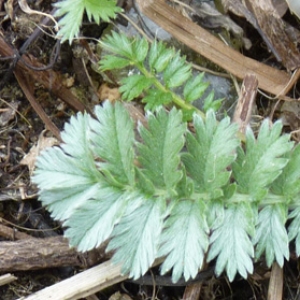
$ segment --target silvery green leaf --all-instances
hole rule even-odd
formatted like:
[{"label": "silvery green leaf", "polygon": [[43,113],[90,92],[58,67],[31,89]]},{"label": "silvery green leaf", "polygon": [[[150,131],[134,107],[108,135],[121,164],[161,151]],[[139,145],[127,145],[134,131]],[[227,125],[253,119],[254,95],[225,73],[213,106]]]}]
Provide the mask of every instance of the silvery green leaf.
[{"label": "silvery green leaf", "polygon": [[180,156],[180,152],[184,144],[184,134],[187,126],[182,121],[182,116],[181,112],[174,108],[168,113],[163,109],[159,109],[155,114],[149,113],[147,114],[148,122],[148,128],[140,126],[139,131],[142,138],[143,142],[138,144],[139,155],[138,159],[141,164],[144,173],[153,183],[156,188],[163,188],[172,193],[176,185],[182,177],[182,171],[179,170]]},{"label": "silvery green leaf", "polygon": [[300,163],[300,148],[299,143],[286,157],[289,161],[278,178],[274,181],[271,187],[272,192],[278,195],[283,195],[286,199],[286,204],[294,199],[293,198],[298,196],[300,191],[300,167],[299,169]]},{"label": "silvery green leaf", "polygon": [[134,137],[133,122],[130,118],[126,109],[118,101],[114,106],[108,101],[103,104],[103,107],[99,106],[95,107],[95,112],[97,119],[90,119],[90,140],[93,146],[93,151],[101,160],[98,164],[102,171],[107,170],[115,179],[115,180],[122,184],[127,184],[133,186],[135,183],[135,176],[133,158],[134,160],[134,153],[133,149]]},{"label": "silvery green leaf", "polygon": [[194,201],[185,199],[178,202],[172,210],[170,215],[165,223],[161,239],[161,247],[158,255],[162,257],[167,256],[161,267],[161,273],[164,274],[173,268],[172,277],[172,282],[177,282],[183,274],[186,281],[196,276],[203,263],[204,257],[209,245],[209,241],[208,237],[209,229],[206,222],[206,208],[204,203],[201,199]]},{"label": "silvery green leaf", "polygon": [[61,145],[61,148],[55,147],[46,150],[37,158],[36,169],[31,180],[40,188],[40,199],[44,205],[48,206],[54,218],[62,220],[66,219],[71,215],[75,208],[79,206],[97,193],[100,188],[104,183],[104,178],[98,170],[94,160],[87,136],[89,117],[85,114],[78,113],[75,117],[71,117],[70,123],[65,125],[65,130],[61,135],[65,143]]},{"label": "silvery green leaf", "polygon": [[165,201],[162,199],[153,199],[144,197],[142,204],[135,209],[127,211],[113,231],[112,238],[106,251],[115,250],[115,253],[113,257],[113,262],[122,264],[122,274],[128,274],[135,279],[136,279],[145,274],[145,273],[152,265],[157,255],[160,234],[162,229],[162,218],[163,210],[165,207]]},{"label": "silvery green leaf", "polygon": [[198,115],[194,114],[194,119],[195,135],[188,131],[187,136],[187,153],[182,154],[182,159],[185,165],[187,172],[197,184],[197,186],[200,191],[207,192],[217,195],[217,191],[221,192],[220,188],[228,183],[230,175],[230,172],[226,169],[233,161],[235,157],[234,152],[235,149],[238,145],[238,141],[236,137],[237,129],[237,125],[231,124],[229,118],[224,118],[219,124],[217,121],[213,111],[209,111],[206,115],[205,121]]},{"label": "silvery green leaf", "polygon": [[232,282],[237,272],[244,278],[247,278],[248,273],[253,273],[253,264],[252,259],[254,255],[254,249],[250,238],[254,232],[254,219],[252,209],[250,203],[240,203],[239,205],[233,204],[228,205],[224,212],[224,218],[223,223],[218,222],[212,229],[213,231],[210,240],[211,245],[208,254],[207,260],[210,261],[216,258],[216,263],[215,272],[218,277],[225,269],[230,281]]},{"label": "silvery green leaf", "polygon": [[68,228],[65,232],[65,236],[70,239],[70,246],[76,246],[78,250],[84,252],[100,246],[103,242],[109,238],[116,223],[118,223],[122,216],[126,208],[126,205],[129,205],[131,200],[136,197],[136,195],[111,187],[107,187],[100,190],[94,198],[87,201],[83,206],[78,208],[64,224]]},{"label": "silvery green leaf", "polygon": [[284,263],[284,258],[288,259],[289,257],[288,237],[287,232],[285,228],[285,224],[287,219],[287,210],[286,205],[282,204],[266,205],[259,213],[258,217],[258,221],[256,235],[253,241],[254,245],[256,245],[256,257],[260,258],[263,253],[265,254],[267,264],[270,268],[275,259],[277,261],[278,265],[282,267]]},{"label": "silvery green leaf", "polygon": [[265,120],[260,129],[257,140],[255,138],[253,133],[250,128],[247,129],[246,136],[246,148],[245,152],[240,146],[237,151],[238,155],[236,160],[232,165],[233,174],[238,185],[238,189],[241,193],[250,194],[255,199],[259,201],[265,196],[266,188],[269,185],[279,176],[289,160],[282,156],[292,149],[293,143],[289,141],[289,135],[281,135],[282,126],[281,122],[275,122],[271,128],[268,120]]},{"label": "silvery green leaf", "polygon": [[[294,210],[290,212],[288,218],[292,220],[288,228],[288,235],[289,241],[291,241],[295,239],[296,250],[297,256],[300,256],[300,208],[299,206],[295,208],[294,209]],[[300,198],[299,200],[298,198],[298,204],[299,202]]]}]

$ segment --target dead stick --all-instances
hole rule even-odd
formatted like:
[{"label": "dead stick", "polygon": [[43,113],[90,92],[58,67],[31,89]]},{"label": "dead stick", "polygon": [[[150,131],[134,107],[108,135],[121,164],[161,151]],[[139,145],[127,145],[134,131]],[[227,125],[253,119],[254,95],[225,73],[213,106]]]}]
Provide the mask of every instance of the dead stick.
[{"label": "dead stick", "polygon": [[[86,110],[89,111],[87,107],[76,98],[72,92],[68,89],[63,86],[61,78],[58,73],[52,70],[45,70],[39,71],[33,70],[27,67],[27,65],[31,65],[38,68],[46,67],[39,62],[36,58],[30,55],[23,55],[22,60],[18,60],[16,67],[16,69],[23,73],[23,75],[33,81],[42,85],[53,93],[57,97],[66,103],[73,109],[76,111],[82,111]],[[11,46],[6,43],[4,39],[0,35],[0,58],[10,57],[14,57],[15,53]],[[22,62],[25,61],[26,65]]]},{"label": "dead stick", "polygon": [[166,4],[164,0],[135,0],[139,5],[142,12],[153,21],[171,34],[177,39],[205,57],[239,78],[243,79],[247,73],[251,73],[255,74],[258,80],[259,87],[272,94],[280,95],[289,81],[290,77],[286,72],[276,69],[244,56],[228,46],[204,29],[183,16],[174,9]]},{"label": "dead stick", "polygon": [[55,237],[45,238],[41,239],[37,238],[15,241],[0,241],[0,273],[50,268],[70,266],[77,266],[83,268],[95,265],[98,262],[105,257],[104,251],[105,245],[99,249],[94,250],[86,253],[79,253],[74,248],[70,248],[67,240],[60,236]]},{"label": "dead stick", "polygon": [[0,224],[0,236],[5,238],[7,239],[14,240],[29,239],[33,238],[33,237],[23,232],[18,231],[11,228],[2,224]]},{"label": "dead stick", "polygon": [[52,132],[57,139],[61,140],[60,136],[60,132],[56,125],[54,124],[45,112],[40,104],[38,103],[33,95],[30,90],[30,86],[28,82],[27,78],[25,78],[23,74],[20,70],[16,70],[14,73],[17,80],[28,101],[29,101],[31,105],[35,111],[39,116],[44,123],[45,124],[45,128]]}]

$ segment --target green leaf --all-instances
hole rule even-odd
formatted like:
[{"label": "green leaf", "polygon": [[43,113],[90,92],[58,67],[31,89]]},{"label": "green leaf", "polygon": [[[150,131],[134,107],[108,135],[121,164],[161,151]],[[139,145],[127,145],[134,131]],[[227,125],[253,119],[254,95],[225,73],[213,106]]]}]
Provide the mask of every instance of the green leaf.
[{"label": "green leaf", "polygon": [[237,150],[238,156],[236,161],[232,165],[233,175],[238,184],[238,191],[245,194],[250,194],[255,200],[260,201],[267,191],[266,187],[272,183],[280,174],[289,160],[283,157],[283,155],[292,149],[293,143],[289,141],[289,135],[284,135],[280,136],[282,128],[281,122],[276,122],[271,129],[268,120],[264,120],[260,129],[257,140],[256,140],[252,131],[249,127],[246,133],[246,148],[245,152],[240,146]]},{"label": "green leaf", "polygon": [[164,188],[173,194],[176,185],[182,177],[182,173],[179,169],[180,158],[179,154],[184,144],[184,139],[183,135],[186,129],[186,125],[182,123],[182,113],[174,108],[168,113],[163,109],[158,110],[155,115],[149,112],[147,115],[148,121],[148,130],[144,127],[139,127],[139,132],[143,140],[143,144],[139,143],[138,146],[139,155],[138,159],[141,164],[145,174],[153,183],[158,188]]},{"label": "green leaf", "polygon": [[188,152],[182,155],[182,160],[185,165],[187,172],[197,184],[198,189],[203,192],[209,192],[209,193],[221,196],[222,194],[220,188],[228,183],[230,175],[230,173],[227,168],[235,158],[234,151],[238,145],[238,141],[236,137],[237,130],[237,126],[230,123],[229,117],[218,123],[212,110],[206,114],[206,119],[204,122],[199,115],[194,114],[194,119],[195,135],[189,132],[187,135],[187,148]]},{"label": "green leaf", "polygon": [[132,60],[133,56],[133,52],[132,45],[133,41],[130,39],[124,34],[118,34],[117,32],[113,31],[110,35],[106,35],[100,43],[104,49],[105,49],[117,55],[126,57],[127,59]]},{"label": "green leaf", "polygon": [[214,100],[214,93],[213,89],[205,99],[204,101],[203,110],[206,112],[211,109],[212,110],[215,112],[217,112],[220,108],[224,99],[225,98],[221,99]]},{"label": "green leaf", "polygon": [[137,182],[137,187],[144,193],[149,196],[153,196],[154,195],[156,191],[154,186],[150,179],[144,174],[143,170],[136,168],[136,173],[138,181]]},{"label": "green leaf", "polygon": [[283,170],[282,174],[276,179],[272,185],[271,189],[273,193],[284,196],[287,202],[292,200],[295,197],[297,197],[300,191],[300,186],[299,182],[300,178],[300,145],[298,144],[293,151],[286,156],[289,160],[288,164],[286,166]]},{"label": "green leaf", "polygon": [[122,58],[116,56],[110,55],[105,55],[99,62],[100,70],[104,71],[114,69],[121,69],[126,67],[130,65],[131,63],[128,59]]},{"label": "green leaf", "polygon": [[188,177],[187,177],[185,168],[186,167],[182,166],[182,171],[183,175],[181,179],[178,183],[177,188],[177,193],[178,197],[183,198],[190,198],[192,195],[194,191],[194,183],[192,179]]},{"label": "green leaf", "polygon": [[203,82],[204,73],[202,73],[198,75],[197,76],[189,78],[184,87],[183,95],[185,100],[189,102],[191,102],[201,98],[204,93],[209,85],[209,83],[207,82]]},{"label": "green leaf", "polygon": [[179,53],[177,53],[172,59],[167,66],[163,73],[163,77],[166,87],[169,88],[176,87],[182,85],[191,75],[191,67],[186,61],[184,57],[181,57]]},{"label": "green leaf", "polygon": [[152,111],[156,109],[162,105],[166,105],[172,102],[172,95],[170,92],[162,91],[155,89],[149,89],[146,94],[146,95],[142,100],[143,103],[146,103],[145,109],[148,110]]},{"label": "green leaf", "polygon": [[61,41],[69,40],[70,45],[74,37],[78,37],[79,31],[82,21],[84,11],[86,11],[89,21],[94,20],[98,25],[101,19],[108,23],[110,18],[115,18],[117,13],[122,11],[121,7],[116,6],[116,1],[112,0],[64,0],[54,4],[58,8],[55,14],[56,18],[57,17],[63,16],[58,23],[61,28],[57,34],[57,36],[61,37]]},{"label": "green leaf", "polygon": [[200,199],[196,201],[192,201],[185,199],[178,202],[165,223],[161,239],[161,246],[158,256],[167,256],[161,268],[161,273],[164,274],[173,268],[172,279],[173,282],[177,282],[183,274],[186,281],[190,278],[194,278],[202,267],[204,257],[209,245],[208,235],[209,229],[207,225],[205,216],[206,208],[204,203]]},{"label": "green leaf", "polygon": [[[297,207],[289,214],[288,218],[293,220],[292,221],[288,228],[288,233],[289,241],[291,241],[295,239],[296,250],[297,256],[300,256],[300,207]],[[299,198],[298,201],[299,203]]]},{"label": "green leaf", "polygon": [[210,239],[211,246],[209,250],[207,260],[210,261],[217,257],[215,271],[218,277],[226,268],[226,270],[230,282],[233,280],[237,272],[244,278],[247,278],[247,274],[253,272],[253,264],[252,259],[254,255],[254,250],[249,236],[252,236],[254,232],[254,219],[252,209],[249,203],[240,203],[239,205],[233,204],[229,205],[225,211],[224,219],[222,224],[217,224],[212,228],[213,232]]},{"label": "green leaf", "polygon": [[144,198],[142,204],[134,210],[131,209],[121,220],[115,228],[113,232],[113,236],[107,248],[107,251],[116,250],[113,259],[114,263],[122,263],[122,274],[128,274],[135,279],[136,279],[145,274],[153,263],[157,255],[157,251],[158,247],[160,234],[162,229],[162,215],[165,205],[163,199],[150,199]]},{"label": "green leaf", "polygon": [[103,107],[99,106],[95,107],[95,113],[98,120],[92,119],[90,121],[90,126],[92,129],[89,135],[93,145],[93,151],[101,160],[98,165],[102,172],[109,172],[114,177],[116,181],[122,184],[134,186],[135,182],[134,161],[133,163],[134,155],[133,147],[134,139],[133,121],[130,118],[126,109],[118,101],[114,106],[108,101],[104,103]]},{"label": "green leaf", "polygon": [[140,62],[144,62],[144,61],[146,58],[148,53],[149,45],[146,39],[144,38],[138,38],[140,39],[135,39],[132,45],[134,57],[135,57],[135,61]]},{"label": "green leaf", "polygon": [[65,236],[70,239],[70,246],[76,246],[78,250],[84,252],[100,246],[104,241],[108,239],[112,232],[115,225],[121,218],[126,206],[130,200],[130,196],[117,188],[108,187],[100,190],[94,198],[86,202],[83,206],[78,208],[64,224],[64,226],[69,227],[65,232]]},{"label": "green leaf", "polygon": [[284,258],[289,259],[288,236],[285,227],[287,216],[287,210],[285,205],[281,204],[277,204],[275,205],[268,205],[259,212],[257,230],[256,235],[253,242],[256,246],[256,257],[259,258],[265,252],[266,261],[269,268],[276,258],[277,263],[282,267],[284,263]]},{"label": "green leaf", "polygon": [[119,89],[119,90],[122,94],[123,99],[129,101],[141,95],[143,91],[149,88],[153,83],[153,79],[151,78],[147,78],[143,75],[139,75],[135,74],[137,75],[132,75],[128,77],[121,80],[122,85]]},{"label": "green leaf", "polygon": [[148,59],[148,63],[151,70],[155,72],[161,72],[168,66],[169,62],[175,54],[174,50],[171,48],[166,48],[166,47],[162,42],[158,42],[155,40],[152,44],[149,51]]}]

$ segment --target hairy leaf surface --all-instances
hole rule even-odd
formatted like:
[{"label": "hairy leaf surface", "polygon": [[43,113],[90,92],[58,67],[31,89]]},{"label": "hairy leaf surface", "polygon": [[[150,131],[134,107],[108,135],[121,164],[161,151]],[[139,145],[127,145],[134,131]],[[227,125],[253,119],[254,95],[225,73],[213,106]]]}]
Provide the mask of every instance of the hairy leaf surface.
[{"label": "hairy leaf surface", "polygon": [[89,115],[78,113],[76,117],[71,117],[70,123],[65,125],[65,131],[60,134],[65,143],[61,145],[61,148],[57,147],[48,149],[42,153],[37,160],[36,166],[37,168],[32,178],[33,182],[37,184],[40,190],[40,198],[44,205],[48,206],[54,218],[63,220],[69,217],[75,208],[79,206],[97,193],[100,187],[104,182],[101,174],[98,170],[96,166],[87,136],[88,129]]},{"label": "hairy leaf surface", "polygon": [[172,279],[173,282],[177,282],[183,274],[186,281],[196,276],[203,263],[204,257],[209,245],[208,235],[209,231],[206,221],[206,215],[205,217],[206,208],[204,203],[200,199],[196,201],[186,200],[179,201],[172,211],[165,224],[161,239],[161,248],[159,252],[159,256],[167,256],[161,268],[161,273],[164,274],[173,268]]},{"label": "hairy leaf surface", "polygon": [[300,145],[298,144],[293,151],[286,156],[289,160],[288,164],[286,166],[283,170],[282,174],[275,180],[271,187],[272,192],[278,195],[281,195],[285,197],[287,203],[292,201],[294,197],[297,197],[300,191],[300,183],[299,185],[300,177]]},{"label": "hairy leaf surface", "polygon": [[[300,208],[299,206],[293,210],[289,215],[288,218],[291,219],[292,219],[292,221],[288,228],[288,236],[290,241],[294,240],[295,239],[296,250],[297,256],[300,256]],[[298,198],[298,204],[300,201],[299,200]]]},{"label": "hairy leaf surface", "polygon": [[100,190],[94,199],[87,201],[84,206],[79,208],[75,212],[64,224],[65,226],[70,227],[65,231],[65,236],[70,239],[70,246],[77,246],[78,250],[84,252],[100,246],[103,242],[109,238],[115,225],[121,218],[126,207],[136,195],[131,194],[112,187],[108,187]]},{"label": "hairy leaf surface", "polygon": [[289,259],[288,237],[287,232],[285,228],[285,224],[287,219],[287,212],[286,205],[282,204],[277,204],[275,205],[268,205],[262,209],[259,213],[258,220],[256,235],[253,242],[256,246],[256,257],[259,258],[264,252],[266,259],[267,264],[270,268],[275,259],[281,268],[284,262],[284,258]]},{"label": "hairy leaf surface", "polygon": [[168,191],[173,191],[176,185],[182,177],[182,173],[179,169],[180,156],[179,154],[184,144],[184,133],[186,129],[186,125],[182,121],[182,113],[173,108],[168,114],[165,110],[161,109],[156,114],[148,113],[148,129],[141,127],[138,129],[143,140],[143,144],[138,144],[139,155],[138,159],[142,166],[144,172],[157,188],[164,188]]},{"label": "hairy leaf surface", "polygon": [[102,172],[106,171],[112,175],[116,181],[122,184],[128,184],[133,186],[135,181],[134,163],[133,165],[134,154],[133,147],[134,139],[133,122],[130,118],[128,113],[124,107],[119,103],[113,105],[109,102],[105,102],[103,107],[99,106],[96,107],[95,112],[98,120],[90,119],[90,127],[93,129],[90,132],[90,139],[94,145],[93,150],[102,161],[97,164],[100,166]]},{"label": "hairy leaf surface", "polygon": [[221,225],[219,221],[213,228],[213,232],[210,239],[211,246],[208,253],[208,261],[210,261],[217,257],[215,271],[218,276],[226,269],[226,272],[230,281],[232,282],[237,272],[244,278],[247,278],[248,273],[253,273],[253,264],[252,259],[254,255],[254,251],[252,243],[250,239],[254,232],[254,221],[252,209],[250,203],[240,203],[239,205],[233,204],[229,205],[224,212],[224,219]]},{"label": "hairy leaf surface", "polygon": [[260,129],[257,140],[256,140],[252,131],[249,127],[246,133],[246,151],[244,152],[242,148],[238,148],[238,156],[236,161],[232,165],[234,177],[238,184],[238,188],[241,193],[250,194],[256,200],[261,200],[267,192],[266,187],[274,181],[280,174],[282,170],[286,165],[289,160],[282,156],[293,148],[293,143],[289,141],[289,135],[284,135],[280,136],[282,128],[282,124],[279,122],[274,123],[273,127],[270,128],[269,121],[265,120]]},{"label": "hairy leaf surface", "polygon": [[194,117],[195,135],[189,132],[187,134],[187,145],[188,153],[184,154],[182,158],[188,174],[197,182],[197,186],[200,191],[213,193],[212,194],[221,196],[223,192],[219,189],[228,182],[231,173],[225,169],[231,164],[235,157],[233,153],[235,148],[238,146],[238,141],[236,137],[237,127],[236,125],[230,124],[229,118],[225,118],[218,124],[213,111],[209,111],[206,116],[206,120],[205,121],[199,116],[195,114]]},{"label": "hairy leaf surface", "polygon": [[114,262],[122,264],[122,272],[125,274],[129,273],[130,276],[136,279],[145,274],[153,263],[157,255],[160,233],[162,229],[162,219],[163,209],[165,206],[164,200],[160,199],[150,199],[144,198],[142,204],[134,210],[130,209],[124,216],[114,230],[112,239],[109,244],[107,250],[116,250],[113,259]]}]

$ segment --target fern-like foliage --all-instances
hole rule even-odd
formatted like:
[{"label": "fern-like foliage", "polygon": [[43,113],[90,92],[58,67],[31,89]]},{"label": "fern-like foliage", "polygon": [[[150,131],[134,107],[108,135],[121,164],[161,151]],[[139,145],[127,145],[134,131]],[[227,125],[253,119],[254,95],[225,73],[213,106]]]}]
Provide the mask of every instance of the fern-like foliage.
[{"label": "fern-like foliage", "polygon": [[111,18],[115,18],[116,14],[122,11],[122,9],[116,5],[116,0],[63,0],[54,4],[57,8],[55,15],[57,17],[62,17],[58,22],[60,29],[57,35],[61,40],[63,42],[68,39],[70,44],[74,38],[78,36],[84,13],[86,12],[87,16],[90,21],[94,20],[98,25],[101,20],[108,22]]},{"label": "fern-like foliage", "polygon": [[[218,276],[225,271],[231,281],[238,272],[244,278],[253,271],[253,259],[264,255],[269,266],[276,260],[281,266],[289,256],[288,246],[289,240],[296,239],[296,248],[298,255],[300,250],[300,216],[299,179],[300,147],[293,148],[288,135],[281,135],[282,124],[278,122],[271,126],[265,120],[256,139],[250,128],[246,133],[245,148],[236,137],[239,129],[226,118],[217,123],[215,115],[211,110],[206,113],[204,121],[196,112],[193,117],[194,131],[190,131],[183,120],[183,113],[175,107],[168,112],[163,107],[147,113],[147,126],[138,126],[139,136],[136,141],[133,122],[122,103],[106,103],[95,108],[95,119],[89,115],[79,113],[66,124],[62,137],[64,142],[61,146],[45,150],[38,159],[35,172],[32,179],[39,187],[40,200],[49,210],[54,218],[62,221],[66,229],[65,234],[71,245],[82,251],[91,250],[109,239],[108,250],[114,250],[113,261],[122,264],[122,271],[137,279],[150,268],[156,258],[165,257],[160,273],[165,273],[172,269],[172,276],[174,283],[183,275],[185,279],[194,278],[205,262],[216,260],[215,271]],[[292,222],[286,229],[286,222],[289,217]]]},{"label": "fern-like foliage", "polygon": [[[192,102],[202,97],[209,84],[203,81],[203,73],[196,76],[192,76],[191,65],[187,63],[185,57],[182,56],[172,48],[168,48],[161,42],[154,41],[150,46],[145,38],[134,39],[129,38],[124,35],[113,32],[111,35],[107,36],[100,42],[103,47],[114,55],[105,55],[100,62],[100,70],[104,71],[115,69],[121,69],[128,66],[136,68],[137,72],[121,80],[121,85],[120,90],[123,100],[129,101],[143,94],[143,101],[146,105],[146,110],[153,110],[162,105],[174,104],[182,109],[186,119],[192,119],[193,112],[197,111],[202,117],[204,114],[193,106]],[[220,107],[221,100],[217,100],[213,101],[214,95],[212,91],[204,101],[206,110]],[[177,91],[180,86],[183,86],[181,94]]]}]

